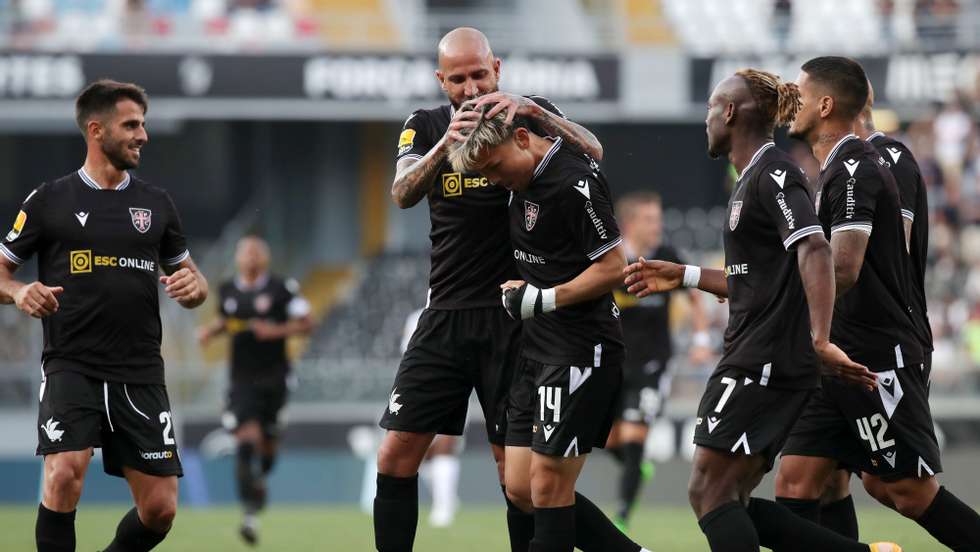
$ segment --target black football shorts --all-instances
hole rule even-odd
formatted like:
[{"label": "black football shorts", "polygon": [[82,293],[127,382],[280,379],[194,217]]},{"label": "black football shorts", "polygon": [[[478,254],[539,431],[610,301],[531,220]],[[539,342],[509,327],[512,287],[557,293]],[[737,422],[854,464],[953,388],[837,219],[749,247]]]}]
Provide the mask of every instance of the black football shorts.
[{"label": "black football shorts", "polygon": [[488,438],[492,444],[503,445],[506,432],[506,401],[519,351],[521,326],[500,307],[453,310],[424,309],[399,366],[380,424],[385,429],[410,432],[461,435],[465,426],[470,393],[475,389],[484,413]]},{"label": "black football shorts", "polygon": [[624,374],[624,380],[618,412],[618,419],[632,423],[649,424],[656,420],[664,411],[667,399],[670,395],[672,374],[669,368],[669,357],[658,357],[635,360],[631,362],[628,349],[627,358]]},{"label": "black football shorts", "polygon": [[278,438],[281,432],[280,413],[286,402],[288,394],[287,380],[283,379],[269,382],[255,383],[233,383],[228,394],[227,407],[222,419],[223,426],[230,431],[234,431],[243,424],[253,420],[259,424],[266,438]]},{"label": "black football shorts", "polygon": [[508,428],[506,444],[510,446],[530,447],[535,452],[554,457],[574,457],[589,453],[594,447],[603,448],[607,439],[618,408],[618,397],[622,383],[622,354],[610,358],[602,358],[599,366],[580,367],[564,365],[549,365],[525,358],[521,358],[514,386],[511,390],[507,412]]},{"label": "black football shorts", "polygon": [[124,465],[147,474],[161,476],[183,476],[175,438],[173,419],[165,386],[154,384],[128,384],[104,381],[71,371],[60,371],[44,377],[41,382],[37,455],[84,450],[90,447],[102,448],[104,472],[122,478]]},{"label": "black football shorts", "polygon": [[928,375],[924,364],[877,372],[878,388],[873,392],[843,383],[835,378],[824,377],[821,390],[817,392],[795,426],[783,450],[783,455],[814,456],[835,459],[845,468],[878,476],[887,481],[934,475],[942,471],[941,457],[928,401]]},{"label": "black football shorts", "polygon": [[747,376],[734,367],[719,366],[709,379],[698,408],[694,439],[696,445],[738,454],[763,455],[770,471],[796,420],[805,407],[814,390],[776,389],[761,385],[758,380]]}]

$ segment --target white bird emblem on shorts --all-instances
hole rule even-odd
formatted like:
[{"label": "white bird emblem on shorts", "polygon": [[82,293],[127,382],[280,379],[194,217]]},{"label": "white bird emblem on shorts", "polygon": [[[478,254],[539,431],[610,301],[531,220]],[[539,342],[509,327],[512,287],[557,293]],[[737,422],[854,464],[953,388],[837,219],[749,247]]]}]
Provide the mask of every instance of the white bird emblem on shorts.
[{"label": "white bird emblem on shorts", "polygon": [[388,408],[390,413],[394,415],[398,414],[403,405],[397,402],[397,400],[401,395],[396,393],[397,389],[393,389],[389,399],[389,404]]},{"label": "white bird emblem on shorts", "polygon": [[40,426],[45,432],[49,440],[53,442],[60,441],[65,431],[57,429],[60,422],[54,421],[52,417]]}]

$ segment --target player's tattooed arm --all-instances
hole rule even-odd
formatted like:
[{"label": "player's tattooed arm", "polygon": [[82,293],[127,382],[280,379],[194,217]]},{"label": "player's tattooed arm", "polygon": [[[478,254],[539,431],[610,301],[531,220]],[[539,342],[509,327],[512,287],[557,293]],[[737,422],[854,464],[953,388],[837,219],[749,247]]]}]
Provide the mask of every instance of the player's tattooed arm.
[{"label": "player's tattooed arm", "polygon": [[840,297],[856,284],[862,267],[869,238],[869,234],[861,230],[844,230],[833,233],[830,242],[833,253],[833,262],[836,285],[836,296]]},{"label": "player's tattooed arm", "polygon": [[195,308],[203,303],[208,295],[208,282],[191,258],[187,257],[177,265],[165,266],[164,270],[167,275],[160,277],[160,281],[165,287],[165,291],[169,297],[173,299],[186,308]]},{"label": "player's tattooed arm", "polygon": [[625,250],[621,243],[597,259],[584,271],[568,282],[555,286],[555,308],[561,308],[593,299],[610,292],[620,286],[622,271],[626,263]]},{"label": "player's tattooed arm", "polygon": [[496,92],[480,97],[476,104],[477,108],[487,104],[495,104],[486,113],[485,118],[491,118],[505,109],[507,110],[507,122],[510,123],[517,114],[532,121],[550,136],[562,137],[563,141],[579,151],[584,152],[597,161],[601,161],[603,157],[603,148],[598,139],[585,127],[553,113],[542,107],[537,103],[529,98],[504,92]]},{"label": "player's tattooed arm", "polygon": [[465,137],[462,132],[466,129],[475,127],[480,116],[478,112],[461,110],[456,112],[444,136],[420,159],[413,157],[406,157],[398,160],[396,167],[396,173],[392,186],[391,194],[394,202],[399,208],[406,209],[415,205],[430,192],[436,175],[454,144],[464,141]]},{"label": "player's tattooed arm", "polygon": [[[671,291],[682,286],[686,265],[660,260],[648,260],[641,257],[638,261],[626,267],[623,271],[628,292],[642,298],[650,294]],[[700,268],[700,277],[697,288],[713,294],[720,298],[727,298],[728,294],[727,284],[724,271],[716,269]]]},{"label": "player's tattooed arm", "polygon": [[830,330],[836,293],[834,252],[822,234],[818,233],[801,238],[796,246],[799,271],[807,301],[811,324],[812,344],[821,362],[822,372],[826,375],[837,377],[851,384],[873,389],[876,383],[875,375],[864,366],[854,362],[840,349],[830,341]]},{"label": "player's tattooed arm", "polygon": [[36,281],[28,284],[15,280],[13,275],[17,267],[4,258],[0,258],[0,304],[15,304],[18,309],[31,316],[37,318],[48,316],[57,312],[59,305],[57,298],[65,289],[59,286],[51,287]]}]

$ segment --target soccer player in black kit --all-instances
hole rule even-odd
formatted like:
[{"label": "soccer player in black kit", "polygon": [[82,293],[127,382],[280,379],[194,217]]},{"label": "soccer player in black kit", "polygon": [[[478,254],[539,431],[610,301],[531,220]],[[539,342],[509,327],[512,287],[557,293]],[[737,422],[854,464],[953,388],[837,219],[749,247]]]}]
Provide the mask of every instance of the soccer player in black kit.
[{"label": "soccer player in black kit", "polygon": [[725,271],[658,261],[642,261],[627,267],[629,290],[641,296],[685,286],[698,288],[729,300],[730,312],[723,357],[708,382],[699,407],[695,436],[696,449],[688,496],[713,552],[757,551],[761,545],[774,550],[858,552],[893,552],[901,549],[892,543],[861,544],[799,517],[775,502],[751,497],[752,490],[771,467],[794,422],[819,384],[822,368],[853,384],[871,388],[875,383],[873,376],[829,341],[835,289],[831,249],[823,234],[801,170],[771,142],[775,125],[791,122],[799,106],[799,90],[768,73],[747,68],[720,82],[709,99],[707,120],[708,150],[712,157],[727,155],[739,174],[728,208],[728,222],[724,231]]},{"label": "soccer player in black kit", "polygon": [[[400,552],[412,549],[418,518],[418,469],[435,434],[459,435],[464,427],[468,397],[475,387],[484,412],[488,436],[503,484],[505,420],[504,403],[512,378],[521,326],[499,308],[499,283],[517,276],[513,255],[507,241],[507,191],[493,186],[479,173],[453,170],[446,162],[449,149],[463,138],[461,131],[473,127],[484,113],[459,109],[463,102],[482,96],[508,117],[525,116],[541,133],[561,137],[570,147],[601,159],[602,149],[591,132],[565,118],[549,101],[539,97],[526,98],[497,91],[501,61],[493,55],[485,36],[476,29],[462,28],[451,31],[439,43],[437,77],[450,105],[416,111],[407,119],[398,142],[396,173],[392,187],[392,198],[399,207],[408,208],[427,198],[430,213],[432,250],[429,299],[398,369],[381,424],[387,431],[378,454],[378,475],[374,514],[376,548],[382,552]],[[508,526],[524,529],[534,521],[516,505],[508,504]]]},{"label": "soccer player in black kit", "polygon": [[879,385],[875,392],[845,387],[825,378],[822,389],[815,395],[787,441],[777,480],[777,495],[803,517],[819,520],[819,499],[828,478],[838,466],[862,472],[863,483],[872,495],[922,526],[939,541],[955,550],[980,550],[980,517],[936,481],[935,474],[943,469],[928,401],[928,385],[920,333],[915,319],[922,314],[912,308],[915,291],[898,187],[886,161],[873,146],[851,132],[869,98],[869,84],[859,63],[843,57],[819,57],[805,63],[798,78],[803,105],[789,133],[809,143],[821,166],[818,214],[825,232],[832,241],[838,298],[830,337],[848,354],[877,373]]},{"label": "soccer player in black kit", "polygon": [[235,257],[238,273],[234,279],[222,283],[219,289],[218,302],[219,316],[213,323],[200,329],[197,337],[204,346],[214,337],[227,333],[231,338],[231,370],[227,409],[222,421],[226,428],[233,431],[237,442],[236,461],[236,478],[239,497],[244,509],[244,517],[238,533],[250,545],[258,541],[258,525],[256,514],[264,508],[267,496],[266,479],[275,464],[280,436],[279,416],[288,395],[287,378],[291,372],[286,347],[288,337],[307,334],[312,328],[309,303],[300,295],[298,282],[269,273],[270,252],[266,242],[257,236],[247,236],[238,241]]},{"label": "soccer player in black kit", "polygon": [[[84,164],[78,171],[42,184],[28,195],[10,233],[0,243],[0,303],[13,303],[22,311],[41,320],[44,329],[43,372],[40,394],[37,455],[44,455],[43,491],[36,524],[36,543],[38,552],[69,552],[75,550],[75,510],[94,448],[101,447],[105,473],[126,478],[136,505],[123,517],[106,552],[147,552],[164,539],[177,512],[177,478],[182,474],[160,352],[161,337],[158,286],[185,308],[195,308],[207,298],[208,284],[191,260],[174,203],[164,190],[150,185],[127,172],[138,166],[147,135],[143,124],[148,102],[142,87],[102,79],[86,87],[76,100],[76,120],[88,147]],[[15,269],[37,254],[40,280],[26,284],[13,279]]]},{"label": "soccer player in black kit", "polygon": [[[614,291],[614,298],[620,309],[626,355],[621,403],[605,448],[622,464],[619,491],[619,507],[614,521],[625,532],[643,480],[653,476],[653,464],[644,460],[644,450],[650,426],[663,414],[671,389],[673,345],[669,319],[672,293],[653,294],[641,299],[627,293],[626,288],[622,287]],[[685,264],[676,248],[663,241],[662,204],[659,194],[651,191],[640,191],[625,195],[616,202],[616,215],[621,227],[628,262],[634,263],[640,256]],[[693,365],[705,362],[711,355],[700,291],[689,290],[692,337],[689,359]]]},{"label": "soccer player in black kit", "polygon": [[[604,446],[612,421],[622,377],[623,348],[619,312],[610,292],[619,285],[625,257],[606,181],[591,158],[565,145],[562,137],[548,138],[533,132],[523,118],[510,119],[487,104],[487,114],[449,154],[453,167],[459,171],[479,171],[495,185],[511,191],[509,198],[510,239],[520,278],[500,282],[504,311],[515,320],[523,320],[521,359],[507,407],[506,490],[513,502],[533,505],[533,532],[511,536],[511,549],[538,552],[569,552],[573,549],[635,552],[642,550],[613,527],[606,538],[579,522],[581,505],[595,507],[575,490],[575,483],[593,446]],[[606,527],[612,527],[607,518],[598,513]],[[484,106],[477,104],[471,107],[481,113]]]}]

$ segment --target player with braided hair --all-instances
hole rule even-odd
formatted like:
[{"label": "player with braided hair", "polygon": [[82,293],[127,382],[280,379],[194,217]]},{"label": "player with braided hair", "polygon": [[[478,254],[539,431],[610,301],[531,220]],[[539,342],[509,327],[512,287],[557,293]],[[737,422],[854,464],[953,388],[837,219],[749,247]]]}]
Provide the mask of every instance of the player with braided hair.
[{"label": "player with braided hair", "polygon": [[834,269],[831,249],[823,233],[801,169],[771,141],[775,127],[792,121],[799,107],[799,90],[770,74],[748,68],[720,82],[709,99],[707,120],[708,150],[710,157],[726,156],[740,173],[728,207],[729,219],[724,231],[725,270],[719,270],[646,259],[627,266],[626,285],[639,297],[680,287],[694,287],[728,299],[730,314],[722,358],[708,382],[699,407],[694,440],[697,446],[689,489],[689,499],[713,552],[756,552],[761,545],[774,550],[860,552],[895,552],[901,549],[892,543],[861,544],[794,515],[787,507],[750,495],[774,462],[797,418],[820,383],[821,367],[839,379],[870,389],[876,382],[865,366],[855,363],[829,340],[835,295]]}]

